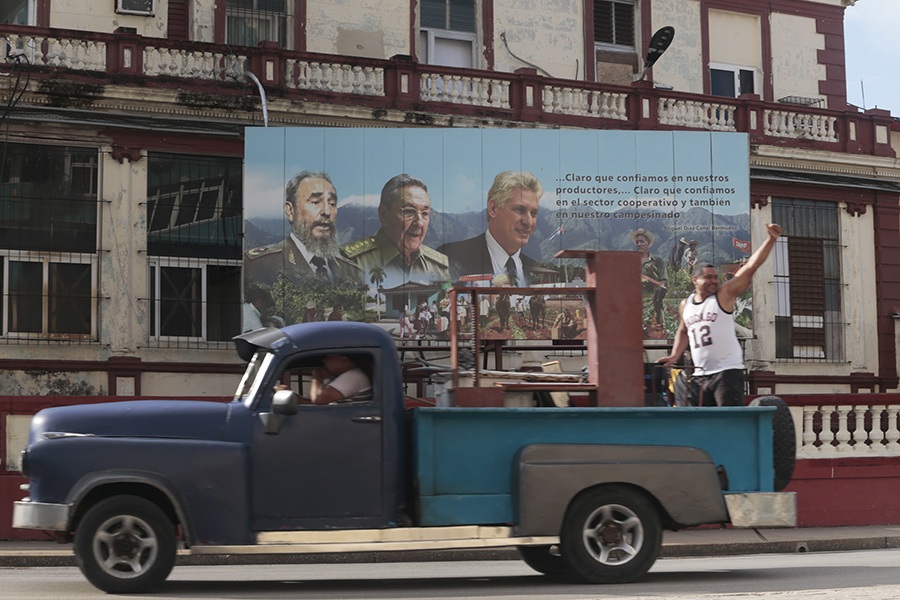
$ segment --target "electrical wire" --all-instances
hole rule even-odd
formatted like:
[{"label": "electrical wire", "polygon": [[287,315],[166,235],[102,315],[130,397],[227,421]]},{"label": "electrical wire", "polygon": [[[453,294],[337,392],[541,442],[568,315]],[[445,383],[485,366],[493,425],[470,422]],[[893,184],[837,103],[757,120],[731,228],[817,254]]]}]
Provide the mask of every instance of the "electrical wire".
[{"label": "electrical wire", "polygon": [[551,74],[541,67],[522,58],[516,55],[510,48],[507,40],[505,31],[500,33],[500,37],[503,42],[506,49],[512,57],[521,62],[538,70],[548,77],[553,77]]}]

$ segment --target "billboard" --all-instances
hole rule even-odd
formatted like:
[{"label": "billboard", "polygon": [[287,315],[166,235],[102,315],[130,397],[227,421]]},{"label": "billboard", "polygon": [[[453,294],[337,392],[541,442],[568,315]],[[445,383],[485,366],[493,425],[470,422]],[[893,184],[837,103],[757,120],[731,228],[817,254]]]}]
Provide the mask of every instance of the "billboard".
[{"label": "billboard", "polygon": [[[378,323],[402,340],[447,336],[450,314],[448,289],[454,284],[544,288],[543,294],[498,294],[479,298],[479,323],[472,322],[473,307],[458,299],[460,326],[481,328],[482,337],[508,339],[584,338],[583,299],[552,293],[553,288],[583,286],[584,266],[580,261],[554,259],[564,249],[633,250],[642,254],[644,339],[666,340],[675,336],[678,304],[692,291],[691,271],[696,263],[713,263],[726,278],[749,255],[749,141],[746,134],[716,132],[619,131],[493,129],[248,128],[246,134],[244,192],[244,328],[318,320],[360,320]],[[738,301],[736,319],[746,337],[753,326],[750,292]]]}]

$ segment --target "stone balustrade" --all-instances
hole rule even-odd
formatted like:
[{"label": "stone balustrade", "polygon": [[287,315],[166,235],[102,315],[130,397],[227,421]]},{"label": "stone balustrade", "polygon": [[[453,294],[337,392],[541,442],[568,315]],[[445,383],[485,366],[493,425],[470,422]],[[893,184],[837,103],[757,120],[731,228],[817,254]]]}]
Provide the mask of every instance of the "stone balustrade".
[{"label": "stone balustrade", "polygon": [[146,78],[145,86],[164,85],[162,78],[224,82],[216,91],[221,94],[240,95],[249,70],[266,85],[281,90],[286,99],[307,102],[358,104],[380,110],[427,111],[430,115],[465,116],[544,124],[550,126],[633,129],[680,129],[748,132],[751,143],[818,148],[829,151],[895,157],[889,133],[893,121],[886,111],[833,110],[764,101],[752,94],[735,99],[657,89],[646,81],[624,86],[543,77],[531,68],[509,73],[424,65],[399,56],[386,60],[282,50],[265,41],[257,47],[235,47],[219,44],[151,38],[127,33],[112,34],[14,25],[0,25],[0,55],[8,66],[31,67],[30,77],[77,78],[91,72],[92,81],[102,82],[103,73],[112,78],[121,74]]},{"label": "stone balustrade", "polygon": [[795,423],[797,455],[800,459],[833,458],[900,457],[900,394],[859,393],[855,394],[802,394],[781,396],[789,406]]},{"label": "stone balustrade", "polygon": [[722,102],[714,102],[661,97],[659,101],[659,120],[661,124],[714,131],[737,131],[735,120],[737,109],[735,105]]},{"label": "stone balustrade", "polygon": [[285,60],[286,70],[285,82],[288,88],[299,90],[311,90],[347,94],[353,94],[371,96],[385,96],[384,69],[370,66],[351,65],[344,63],[316,61],[289,58]]},{"label": "stone balustrade", "polygon": [[900,456],[900,426],[898,422],[900,404],[864,404],[831,404],[792,406],[791,410],[795,425],[797,441],[797,457],[801,459],[855,457],[887,457]]}]

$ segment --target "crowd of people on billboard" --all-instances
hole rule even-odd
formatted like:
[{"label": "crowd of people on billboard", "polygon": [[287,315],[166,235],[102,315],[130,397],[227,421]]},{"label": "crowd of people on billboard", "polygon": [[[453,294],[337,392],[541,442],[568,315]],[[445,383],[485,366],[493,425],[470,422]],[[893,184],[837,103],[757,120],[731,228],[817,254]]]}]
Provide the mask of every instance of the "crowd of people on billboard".
[{"label": "crowd of people on billboard", "polygon": [[[408,340],[448,336],[451,317],[449,288],[454,285],[505,287],[553,286],[535,276],[538,270],[555,274],[558,268],[523,253],[536,228],[543,186],[535,175],[526,171],[502,171],[495,177],[486,197],[486,229],[480,234],[457,241],[448,241],[433,249],[424,242],[434,215],[427,183],[405,172],[388,179],[381,190],[377,211],[379,227],[375,234],[342,244],[338,240],[338,192],[328,172],[302,170],[286,183],[283,210],[289,229],[285,239],[245,251],[244,330],[302,322],[333,320],[374,321],[390,325],[397,339]],[[554,295],[551,287],[544,294],[479,294],[477,323],[473,318],[476,311],[466,294],[457,295],[456,315],[461,332],[478,327],[482,337],[580,339],[586,335],[583,297]],[[671,338],[678,323],[677,302],[690,287],[690,275],[698,260],[698,241],[681,237],[665,257],[653,251],[659,234],[638,226],[629,234],[634,249],[641,254],[641,274],[644,303],[645,337]]]}]

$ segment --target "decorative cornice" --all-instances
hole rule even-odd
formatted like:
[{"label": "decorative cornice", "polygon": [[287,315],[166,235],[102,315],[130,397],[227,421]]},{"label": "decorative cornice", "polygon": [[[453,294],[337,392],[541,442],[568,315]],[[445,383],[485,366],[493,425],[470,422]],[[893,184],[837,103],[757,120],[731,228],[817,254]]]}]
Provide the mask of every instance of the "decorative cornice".
[{"label": "decorative cornice", "polygon": [[843,175],[869,177],[900,181],[900,160],[894,158],[833,152],[782,148],[765,145],[756,145],[751,148],[750,159],[751,167],[786,168]]}]

